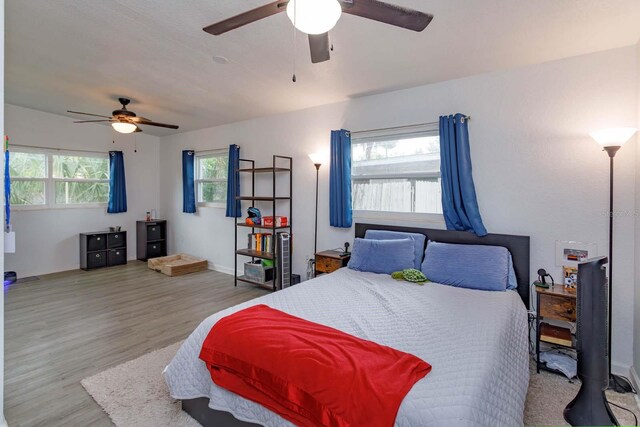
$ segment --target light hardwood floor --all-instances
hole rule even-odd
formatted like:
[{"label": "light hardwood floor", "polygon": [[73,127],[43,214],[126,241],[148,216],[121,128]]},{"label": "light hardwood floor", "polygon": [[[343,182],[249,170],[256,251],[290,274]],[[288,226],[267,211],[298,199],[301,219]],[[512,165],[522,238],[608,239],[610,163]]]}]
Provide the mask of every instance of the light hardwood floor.
[{"label": "light hardwood floor", "polygon": [[217,311],[262,295],[268,292],[248,285],[233,286],[232,276],[210,271],[172,278],[147,269],[146,263],[134,261],[127,265],[88,272],[78,270],[41,276],[40,280],[14,284],[5,295],[5,416],[10,426],[111,426],[109,418],[80,385],[81,379],[186,338],[202,319]]}]

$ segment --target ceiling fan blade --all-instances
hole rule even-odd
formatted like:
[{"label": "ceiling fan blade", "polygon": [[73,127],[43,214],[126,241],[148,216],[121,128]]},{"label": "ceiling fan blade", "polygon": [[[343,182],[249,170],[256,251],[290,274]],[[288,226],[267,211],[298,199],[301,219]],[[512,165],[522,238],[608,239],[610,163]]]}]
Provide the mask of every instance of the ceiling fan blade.
[{"label": "ceiling fan blade", "polygon": [[161,127],[173,129],[177,129],[180,127],[177,125],[175,125],[160,123],[147,120],[142,120],[137,122],[137,124],[147,125]]},{"label": "ceiling fan blade", "polygon": [[418,32],[423,31],[429,24],[433,18],[433,15],[376,0],[339,0],[342,6],[344,13],[350,14],[378,21],[384,23]]},{"label": "ceiling fan blade", "polygon": [[107,122],[113,122],[113,120],[84,120],[82,121],[75,121],[72,123],[90,123]]},{"label": "ceiling fan blade", "polygon": [[99,117],[110,119],[113,117],[109,116],[106,116],[94,114],[67,110],[68,113],[70,113],[84,115]]},{"label": "ceiling fan blade", "polygon": [[151,120],[144,117],[138,116],[134,117],[128,117],[127,120],[134,123],[139,123],[143,121],[146,121],[151,122]]},{"label": "ceiling fan blade", "polygon": [[311,55],[311,59],[312,63],[318,63],[326,61],[330,59],[330,50],[329,33],[322,33],[324,34],[315,35],[309,34],[309,43]]},{"label": "ceiling fan blade", "polygon": [[213,35],[219,35],[251,23],[271,16],[286,10],[287,1],[279,0],[281,1],[275,1],[263,6],[251,10],[238,15],[203,28],[204,31]]}]

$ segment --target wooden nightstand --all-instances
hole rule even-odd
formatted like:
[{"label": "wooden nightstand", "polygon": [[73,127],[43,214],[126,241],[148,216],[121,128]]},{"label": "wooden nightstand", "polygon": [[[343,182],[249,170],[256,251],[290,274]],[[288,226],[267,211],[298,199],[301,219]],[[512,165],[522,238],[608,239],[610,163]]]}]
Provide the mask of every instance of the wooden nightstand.
[{"label": "wooden nightstand", "polygon": [[[568,323],[576,323],[577,302],[575,289],[570,290],[565,288],[563,284],[557,284],[548,288],[535,287],[537,299],[536,322],[536,350],[537,372],[539,373],[541,367],[545,367],[540,362],[540,343],[543,342],[553,345],[568,348],[575,349],[575,341]],[[552,319],[559,322],[562,326],[554,325],[544,322],[545,319]],[[562,322],[568,322],[563,325]]]},{"label": "wooden nightstand", "polygon": [[328,251],[319,252],[315,254],[315,276],[327,273],[331,273],[347,265],[351,255],[350,253],[345,254],[340,251],[330,250]]}]

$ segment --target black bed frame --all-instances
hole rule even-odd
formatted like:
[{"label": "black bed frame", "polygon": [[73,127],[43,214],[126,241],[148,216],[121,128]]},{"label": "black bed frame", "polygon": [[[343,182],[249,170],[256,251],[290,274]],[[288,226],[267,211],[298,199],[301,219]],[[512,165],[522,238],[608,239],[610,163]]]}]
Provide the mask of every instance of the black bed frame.
[{"label": "black bed frame", "polygon": [[[528,310],[530,303],[529,285],[530,277],[530,237],[526,236],[495,234],[489,234],[481,238],[469,232],[385,225],[356,223],[355,228],[355,237],[363,238],[368,229],[408,232],[425,234],[428,240],[446,243],[501,246],[507,248],[511,253],[517,280],[517,291]],[[238,420],[231,414],[225,411],[211,409],[208,405],[209,399],[204,397],[182,401],[182,409],[205,427],[256,427],[258,424]]]}]

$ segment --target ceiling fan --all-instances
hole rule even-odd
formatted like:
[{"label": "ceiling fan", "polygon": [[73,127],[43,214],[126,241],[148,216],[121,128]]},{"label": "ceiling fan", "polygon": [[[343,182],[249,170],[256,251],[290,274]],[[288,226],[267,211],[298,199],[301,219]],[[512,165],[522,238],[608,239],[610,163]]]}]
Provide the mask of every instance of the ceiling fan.
[{"label": "ceiling fan", "polygon": [[433,15],[376,0],[278,0],[222,21],[203,28],[204,31],[217,36],[232,30],[279,13],[286,10],[288,17],[297,29],[308,34],[312,64],[330,60],[330,45],[328,33],[336,24],[342,13],[350,14],[418,32],[423,31],[433,19]]},{"label": "ceiling fan", "polygon": [[92,123],[109,122],[115,131],[122,133],[126,133],[143,132],[139,125],[146,125],[174,129],[179,129],[178,125],[169,124],[154,122],[146,118],[137,116],[134,112],[127,109],[126,107],[130,102],[130,100],[126,98],[118,98],[118,101],[122,104],[122,108],[112,111],[112,117],[88,113],[66,110],[69,113],[85,115],[104,118],[100,120],[90,120],[76,121],[73,123]]}]

